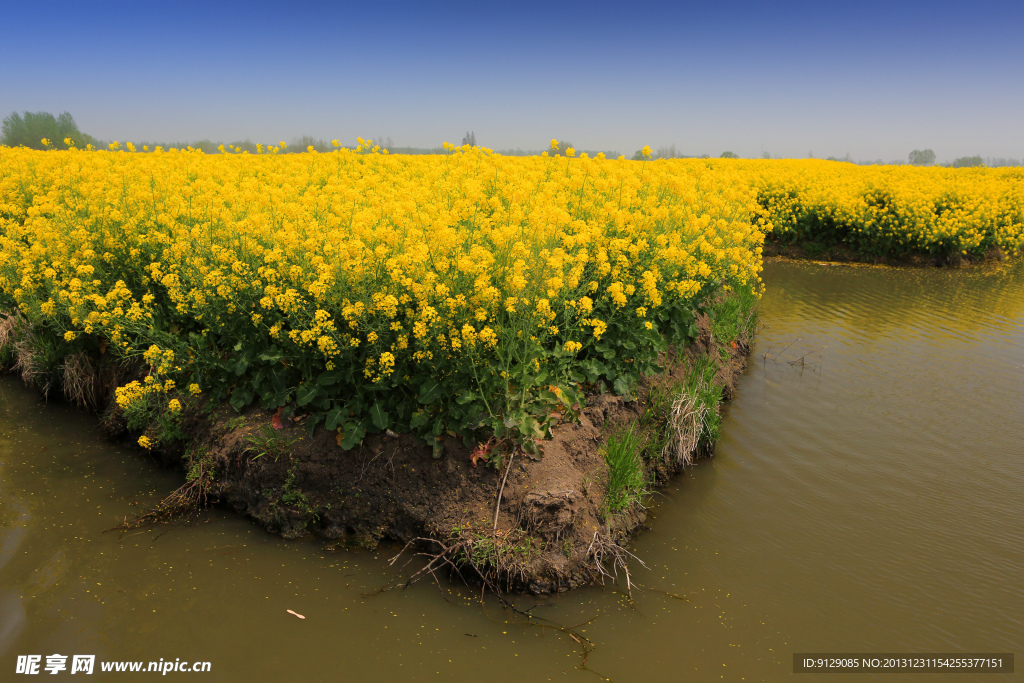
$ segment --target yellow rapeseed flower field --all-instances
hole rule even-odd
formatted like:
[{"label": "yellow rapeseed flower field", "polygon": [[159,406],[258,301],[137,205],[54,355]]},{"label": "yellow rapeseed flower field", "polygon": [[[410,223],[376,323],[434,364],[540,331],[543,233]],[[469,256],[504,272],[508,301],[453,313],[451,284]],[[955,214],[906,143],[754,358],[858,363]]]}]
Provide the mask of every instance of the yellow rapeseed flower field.
[{"label": "yellow rapeseed flower field", "polygon": [[1024,249],[1024,168],[951,168],[903,166],[865,166],[818,160],[730,161],[737,171],[745,170],[759,177],[759,200],[774,228],[772,238],[784,242],[814,241],[830,245],[842,245],[864,255],[886,257],[926,254],[944,258],[967,255],[982,256],[995,247],[1012,255]]},{"label": "yellow rapeseed flower field", "polygon": [[167,409],[174,385],[242,408],[256,400],[269,409],[294,406],[339,433],[339,443],[351,447],[368,431],[413,428],[432,440],[446,431],[466,436],[480,426],[530,441],[545,434],[551,418],[577,407],[581,382],[594,382],[625,393],[654,363],[666,340],[683,340],[692,330],[693,308],[722,287],[757,287],[763,231],[750,178],[695,164],[642,163],[589,157],[509,158],[478,148],[446,146],[446,156],[387,155],[366,140],[357,149],[323,154],[204,154],[192,151],[53,151],[0,148],[0,297],[59,347],[50,357],[100,349],[138,360],[145,375],[117,391],[122,408]]},{"label": "yellow rapeseed flower field", "polygon": [[630,392],[641,373],[652,372],[666,343],[685,343],[694,333],[694,316],[722,289],[760,289],[761,245],[774,224],[776,239],[832,239],[867,252],[1021,250],[1024,220],[1020,170],[875,168],[811,161],[675,160],[636,161],[582,156],[503,157],[480,148],[445,146],[445,155],[391,155],[363,139],[356,150],[278,155],[284,145],[266,147],[267,154],[206,154],[191,150],[36,151],[0,147],[0,303],[27,319],[55,373],[72,353],[111,354],[136,362],[137,375],[117,391],[116,400],[130,414],[174,416],[193,397],[305,413],[310,428],[322,423],[348,449],[373,430],[414,430],[436,446],[446,431],[473,440],[480,428],[530,447],[560,417],[578,408],[584,382]]}]

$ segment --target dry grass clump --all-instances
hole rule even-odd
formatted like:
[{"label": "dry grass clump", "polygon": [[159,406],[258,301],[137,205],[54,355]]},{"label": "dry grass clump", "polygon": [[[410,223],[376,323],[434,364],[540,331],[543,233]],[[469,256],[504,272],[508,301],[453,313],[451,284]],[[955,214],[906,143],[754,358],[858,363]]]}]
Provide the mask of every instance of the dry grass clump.
[{"label": "dry grass clump", "polygon": [[17,310],[8,314],[0,324],[0,349],[8,349],[13,359],[11,370],[19,375],[26,384],[39,387],[47,397],[52,383],[44,368],[35,334],[28,322]]},{"label": "dry grass clump", "polygon": [[66,357],[62,364],[62,386],[64,393],[67,398],[83,408],[95,408],[99,406],[101,393],[98,374],[91,358],[86,352],[82,351]]},{"label": "dry grass clump", "polygon": [[667,461],[673,461],[678,465],[693,465],[700,438],[706,428],[707,404],[699,400],[698,393],[688,391],[684,387],[672,402],[667,416],[666,435],[661,456]]}]

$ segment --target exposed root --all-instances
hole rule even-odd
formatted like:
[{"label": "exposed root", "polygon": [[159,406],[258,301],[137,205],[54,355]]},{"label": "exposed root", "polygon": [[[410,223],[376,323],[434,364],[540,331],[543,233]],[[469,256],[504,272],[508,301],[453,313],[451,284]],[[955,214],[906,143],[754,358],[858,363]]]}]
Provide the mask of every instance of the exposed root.
[{"label": "exposed root", "polygon": [[[606,579],[617,580],[620,567],[624,574],[628,594],[631,599],[633,585],[630,574],[627,559],[633,559],[646,569],[646,564],[636,556],[614,541],[607,535],[598,530],[595,534],[585,554],[593,560],[593,564],[598,570],[598,579],[603,586]],[[611,565],[611,573],[605,566],[607,560]]]},{"label": "exposed root", "polygon": [[511,590],[514,585],[526,582],[526,565],[533,550],[533,539],[520,529],[504,530],[477,530],[466,528],[456,528],[446,542],[435,539],[423,538],[412,539],[389,563],[393,564],[414,545],[425,549],[413,554],[427,559],[427,564],[408,579],[405,585],[411,585],[428,574],[435,578],[438,570],[447,568],[449,574],[456,575],[466,584],[476,583],[500,596],[502,592]]},{"label": "exposed root", "polygon": [[123,523],[112,529],[123,532],[155,524],[180,522],[185,523],[197,520],[199,513],[209,505],[211,497],[211,486],[213,479],[211,464],[204,460],[200,459],[193,463],[187,482],[161,501],[155,508],[131,520],[126,518]]},{"label": "exposed root", "polygon": [[506,481],[510,472],[516,451],[514,448],[511,453],[505,473],[502,479],[500,488],[498,493],[493,523],[493,533],[497,535],[497,530],[501,501]]},{"label": "exposed root", "polygon": [[[594,621],[597,616],[574,626],[564,626],[531,614],[532,607],[523,611],[507,599],[492,579],[494,575],[486,566],[478,565],[473,558],[473,543],[465,533],[446,544],[432,538],[421,537],[412,539],[388,563],[392,566],[413,547],[429,548],[414,553],[403,567],[414,557],[424,557],[428,562],[400,587],[405,588],[428,576],[434,580],[443,598],[448,602],[437,576],[439,570],[448,570],[449,574],[456,574],[466,582],[465,570],[471,570],[481,583],[480,603],[489,591],[506,611],[525,618],[525,621],[512,623],[557,631],[569,637],[580,647],[579,653],[581,657],[579,669],[587,670],[609,680],[587,666],[589,654],[594,650],[594,645],[580,630]],[[387,586],[376,593],[386,591]]]}]

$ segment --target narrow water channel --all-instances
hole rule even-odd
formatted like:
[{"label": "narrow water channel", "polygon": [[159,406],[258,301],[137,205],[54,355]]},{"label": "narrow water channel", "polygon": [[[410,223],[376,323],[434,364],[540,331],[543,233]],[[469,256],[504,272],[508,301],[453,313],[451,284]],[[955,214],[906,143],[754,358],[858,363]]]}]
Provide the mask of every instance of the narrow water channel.
[{"label": "narrow water channel", "polygon": [[[515,604],[552,624],[572,626],[594,645],[583,669],[580,643],[558,629],[523,623],[467,587],[429,582],[373,594],[403,574],[386,562],[398,549],[328,551],[323,540],[283,541],[227,511],[215,511],[198,526],[152,529],[123,536],[106,531],[178,486],[181,475],[160,469],[135,450],[114,447],[100,438],[94,418],[62,405],[46,405],[12,378],[0,379],[0,680],[14,680],[17,655],[92,654],[99,661],[210,661],[210,673],[193,675],[207,681],[322,680],[596,680],[595,673],[617,680],[789,680],[792,652],[1022,652],[1024,636],[1024,265],[958,270],[911,270],[771,262],[764,269],[763,325],[737,396],[728,408],[716,457],[697,466],[653,498],[650,525],[630,549],[648,565],[633,574],[641,586],[631,603],[619,589],[597,587],[550,598],[519,597]],[[956,680],[993,679],[965,673]]]}]

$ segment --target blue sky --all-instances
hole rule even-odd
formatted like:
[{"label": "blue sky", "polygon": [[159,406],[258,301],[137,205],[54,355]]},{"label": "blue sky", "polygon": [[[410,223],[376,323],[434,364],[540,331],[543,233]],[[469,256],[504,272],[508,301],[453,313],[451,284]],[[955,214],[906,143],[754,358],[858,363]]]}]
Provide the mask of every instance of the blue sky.
[{"label": "blue sky", "polygon": [[968,155],[1024,158],[1024,2],[734,2],[730,3],[602,2],[378,2],[374,3],[278,2],[156,2],[20,3],[5,8],[0,54],[0,116],[13,111],[71,111],[83,131],[107,140],[290,140],[302,134],[351,142],[357,137],[390,136],[396,145],[433,147],[474,130],[478,143],[495,149],[540,149],[553,137],[569,140],[581,149],[616,150],[628,155],[643,145],[674,146],[683,153],[717,155],[728,149],[742,156],[851,156],[855,159],[904,159],[912,148],[933,148],[940,161]]}]

